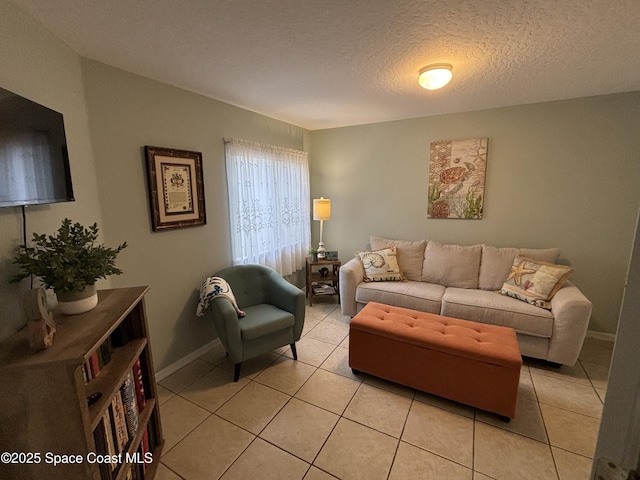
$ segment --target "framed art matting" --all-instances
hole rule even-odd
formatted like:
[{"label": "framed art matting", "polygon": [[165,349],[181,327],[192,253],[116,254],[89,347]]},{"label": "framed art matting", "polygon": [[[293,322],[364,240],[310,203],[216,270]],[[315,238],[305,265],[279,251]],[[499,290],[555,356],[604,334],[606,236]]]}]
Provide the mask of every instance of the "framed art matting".
[{"label": "framed art matting", "polygon": [[150,146],[145,146],[152,224],[154,231],[200,225],[204,225],[206,221],[202,166],[202,154],[197,152]]}]

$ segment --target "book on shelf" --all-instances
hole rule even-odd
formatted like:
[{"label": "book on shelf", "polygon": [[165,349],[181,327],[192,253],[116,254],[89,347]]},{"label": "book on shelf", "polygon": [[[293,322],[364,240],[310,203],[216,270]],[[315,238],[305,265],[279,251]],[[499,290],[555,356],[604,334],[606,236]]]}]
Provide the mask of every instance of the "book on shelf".
[{"label": "book on shelf", "polygon": [[153,425],[149,424],[146,430],[147,436],[147,445],[148,451],[152,451],[158,443],[157,437],[156,435],[156,431]]},{"label": "book on shelf", "polygon": [[136,463],[137,464],[132,464],[132,480],[144,480],[145,477],[144,472],[144,464]]},{"label": "book on shelf", "polygon": [[99,349],[101,353],[102,359],[103,360],[102,365],[103,366],[109,363],[111,359],[111,356],[113,351],[113,347],[112,342],[109,336],[101,345]]},{"label": "book on shelf", "polygon": [[132,469],[133,471],[133,466],[129,464],[128,464],[125,466],[126,470],[124,474],[124,480],[133,480],[133,476]]},{"label": "book on shelf", "polygon": [[333,294],[337,292],[334,286],[326,284],[318,284],[313,286],[313,290],[314,294],[319,295]]},{"label": "book on shelf", "polygon": [[117,452],[119,453],[124,451],[129,440],[128,429],[126,424],[126,420],[122,398],[118,391],[114,396],[111,405],[113,412],[113,422],[116,433],[116,440]]},{"label": "book on shelf", "polygon": [[130,323],[125,321],[120,324],[116,330],[111,334],[110,339],[113,347],[121,347],[127,344],[134,336],[131,327]]},{"label": "book on shelf", "polygon": [[146,400],[145,391],[140,360],[139,357],[134,364],[132,370],[136,396],[136,399],[139,413],[143,411],[146,405]]},{"label": "book on shelf", "polygon": [[103,354],[102,345],[98,347],[95,352],[98,360],[98,365],[101,370],[102,368],[105,364],[103,357]]},{"label": "book on shelf", "polygon": [[138,406],[137,405],[132,372],[128,372],[124,382],[120,388],[120,392],[124,408],[127,426],[130,437],[134,437],[138,430],[139,420]]},{"label": "book on shelf", "polygon": [[94,378],[99,374],[100,370],[99,360],[97,351],[93,352],[89,359],[90,373],[92,378]]},{"label": "book on shelf", "polygon": [[[103,416],[102,423],[102,427],[106,449],[105,454],[112,456],[117,454],[115,443],[115,432],[113,424],[112,413],[108,408]],[[115,464],[109,464],[111,469],[115,469]]]},{"label": "book on shelf", "polygon": [[96,377],[104,366],[110,362],[113,351],[113,345],[109,337],[91,354],[91,355],[87,361],[83,364],[83,376],[86,383]]},{"label": "book on shelf", "polygon": [[141,448],[143,456],[144,456],[150,451],[149,448],[149,440],[148,429],[146,429],[143,434],[141,441]]},{"label": "book on shelf", "polygon": [[[96,453],[104,455],[108,455],[108,448],[106,443],[107,435],[106,435],[104,418],[103,416],[103,420],[99,422],[96,428],[93,433],[95,443],[96,447]],[[111,480],[111,469],[107,463],[99,463],[99,467],[100,475],[102,480]]]},{"label": "book on shelf", "polygon": [[90,378],[90,367],[89,367],[87,362],[86,362],[82,365],[82,369],[83,379],[85,384],[89,382],[92,378],[91,376]]}]

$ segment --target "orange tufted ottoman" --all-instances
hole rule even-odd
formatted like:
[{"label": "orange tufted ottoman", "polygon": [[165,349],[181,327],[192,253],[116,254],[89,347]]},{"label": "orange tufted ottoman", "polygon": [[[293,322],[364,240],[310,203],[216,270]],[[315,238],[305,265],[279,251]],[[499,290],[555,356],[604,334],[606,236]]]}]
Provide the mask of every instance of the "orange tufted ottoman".
[{"label": "orange tufted ottoman", "polygon": [[352,369],[371,374],[404,385],[495,413],[508,419],[514,418],[520,371],[522,361],[514,329],[484,324],[370,302],[351,320],[349,342],[349,364]]}]

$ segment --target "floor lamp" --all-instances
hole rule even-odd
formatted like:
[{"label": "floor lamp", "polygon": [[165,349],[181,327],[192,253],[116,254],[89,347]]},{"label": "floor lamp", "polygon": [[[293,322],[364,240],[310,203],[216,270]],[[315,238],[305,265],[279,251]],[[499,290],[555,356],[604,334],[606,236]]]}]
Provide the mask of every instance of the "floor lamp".
[{"label": "floor lamp", "polygon": [[319,221],[320,221],[320,239],[318,247],[318,259],[325,259],[325,249],[323,241],[323,222],[330,219],[331,215],[331,200],[322,197],[319,199],[313,199],[313,219]]}]

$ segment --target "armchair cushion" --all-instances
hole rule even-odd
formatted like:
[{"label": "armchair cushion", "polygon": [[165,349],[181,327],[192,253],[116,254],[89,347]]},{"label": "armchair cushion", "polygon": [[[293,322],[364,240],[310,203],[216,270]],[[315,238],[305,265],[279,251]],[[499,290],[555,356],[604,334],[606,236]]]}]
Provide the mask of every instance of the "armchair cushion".
[{"label": "armchair cushion", "polygon": [[293,327],[295,320],[294,316],[290,313],[275,306],[270,304],[262,304],[249,307],[245,310],[246,315],[240,324],[241,339],[245,341],[252,340],[282,330]]}]

